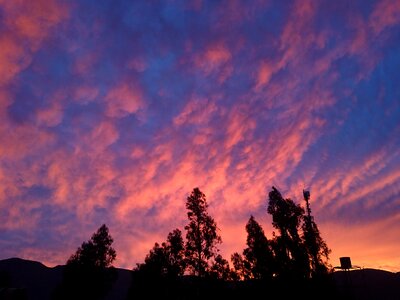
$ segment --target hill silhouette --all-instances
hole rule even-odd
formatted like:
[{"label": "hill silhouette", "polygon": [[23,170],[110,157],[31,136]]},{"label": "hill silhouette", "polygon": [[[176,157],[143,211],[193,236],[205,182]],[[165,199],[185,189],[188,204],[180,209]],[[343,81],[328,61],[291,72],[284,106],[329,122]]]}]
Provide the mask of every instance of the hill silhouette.
[{"label": "hill silhouette", "polygon": [[[64,265],[60,265],[52,268],[46,266],[39,262],[17,258],[9,258],[11,259],[0,260],[0,274],[1,278],[0,287],[0,299],[3,299],[2,295],[8,293],[6,289],[18,290],[20,294],[26,295],[26,299],[33,300],[44,300],[51,299],[53,291],[62,282]],[[111,290],[104,299],[126,299],[127,293],[130,286],[131,285],[132,271],[124,269],[116,268],[118,276]]]},{"label": "hill silhouette", "polygon": [[393,299],[400,300],[400,273],[394,273],[382,270],[372,269],[367,269],[353,270],[348,272],[340,271],[333,274],[335,284],[338,294],[343,296],[346,299]]},{"label": "hill silhouette", "polygon": [[[52,293],[57,286],[61,283],[65,266],[58,266],[51,268],[47,267],[39,262],[17,258],[9,258],[11,259],[0,260],[0,274],[1,278],[0,287],[0,299],[6,299],[7,291],[14,290],[20,291],[24,295],[21,299],[40,300],[44,300],[51,299]],[[400,273],[394,273],[386,271],[373,269],[365,269],[347,272],[338,271],[332,274],[332,280],[335,286],[335,295],[326,295],[333,298],[342,299],[400,299]],[[105,299],[126,299],[128,295],[128,291],[131,285],[132,277],[132,271],[124,269],[116,268],[118,277]],[[235,286],[233,283],[229,286]]]}]

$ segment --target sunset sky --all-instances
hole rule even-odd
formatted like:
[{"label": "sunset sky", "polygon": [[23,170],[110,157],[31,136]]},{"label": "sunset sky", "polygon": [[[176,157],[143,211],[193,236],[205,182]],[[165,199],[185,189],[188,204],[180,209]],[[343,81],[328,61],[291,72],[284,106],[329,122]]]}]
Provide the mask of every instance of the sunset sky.
[{"label": "sunset sky", "polygon": [[252,213],[262,225],[268,238],[272,237],[271,217],[267,213],[268,192],[275,185],[284,196],[304,205],[302,190],[309,187],[311,194],[311,208],[323,236],[332,250],[330,263],[337,267],[340,256],[350,256],[354,265],[400,272],[400,0],[321,1],[172,1],[114,1],[0,0],[0,258],[19,257],[41,261],[49,266],[64,264],[70,255],[104,223],[109,227],[117,254],[116,266],[130,269],[140,262],[156,241],[163,242],[170,231],[187,223],[185,200],[192,189],[197,186],[206,194],[210,213],[216,220],[222,236],[221,252],[226,258],[245,247],[245,224]]}]

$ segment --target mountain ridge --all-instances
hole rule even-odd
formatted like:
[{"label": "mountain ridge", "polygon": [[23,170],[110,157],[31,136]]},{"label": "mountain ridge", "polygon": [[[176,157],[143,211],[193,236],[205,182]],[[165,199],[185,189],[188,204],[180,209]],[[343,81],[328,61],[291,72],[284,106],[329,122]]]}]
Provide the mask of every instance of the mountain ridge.
[{"label": "mountain ridge", "polygon": [[[8,281],[8,287],[16,289],[22,289],[26,291],[28,299],[37,300],[44,300],[51,299],[54,289],[62,282],[65,265],[59,265],[52,267],[48,267],[39,261],[28,260],[16,257],[0,260],[0,281]],[[112,288],[105,298],[106,299],[125,299],[131,284],[132,271],[126,269],[116,268],[118,275],[118,277]],[[0,287],[1,289],[2,282],[0,282]]]}]

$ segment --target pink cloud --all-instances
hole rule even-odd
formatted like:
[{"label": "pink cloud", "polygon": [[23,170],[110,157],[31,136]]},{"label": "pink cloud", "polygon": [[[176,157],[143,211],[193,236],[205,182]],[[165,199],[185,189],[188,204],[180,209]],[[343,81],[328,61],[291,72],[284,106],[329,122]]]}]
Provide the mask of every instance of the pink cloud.
[{"label": "pink cloud", "polygon": [[227,138],[225,144],[228,149],[239,143],[241,141],[254,129],[256,125],[254,121],[244,111],[249,107],[245,106],[237,106],[236,109],[233,109],[230,114],[227,126],[227,135],[226,133]]},{"label": "pink cloud", "polygon": [[84,104],[89,102],[94,101],[99,94],[99,91],[97,87],[93,86],[88,86],[82,85],[84,86],[80,86],[75,89],[73,98],[78,102],[79,102]]},{"label": "pink cloud", "polygon": [[[72,71],[77,75],[87,75],[94,71],[93,70],[94,66],[99,62],[100,57],[99,53],[96,53],[90,52],[83,55],[79,56],[76,57],[74,63],[72,67]],[[71,49],[71,52],[75,51],[77,49]]]},{"label": "pink cloud", "polygon": [[127,83],[123,83],[111,89],[107,94],[105,98],[106,102],[106,115],[110,117],[119,118],[124,117],[130,114],[136,113],[139,109],[143,108],[144,103],[141,91],[138,88],[134,87]]},{"label": "pink cloud", "polygon": [[[326,178],[308,179],[312,184],[311,188],[316,191],[316,197],[320,199],[319,204],[322,208],[335,201],[332,209],[338,209],[344,205],[364,199],[379,191],[385,190],[396,183],[399,176],[396,171],[389,172],[385,170],[398,155],[398,151],[389,153],[382,149],[367,156],[357,164],[331,170],[331,176]],[[370,199],[375,199],[374,203],[377,205],[380,197],[374,196]],[[374,178],[373,183],[370,183],[371,178]]]},{"label": "pink cloud", "polygon": [[39,0],[34,2],[26,1],[14,1],[11,3],[7,1],[2,1],[1,5],[6,12],[5,17],[6,24],[24,38],[28,38],[31,42],[40,43],[47,35],[49,29],[56,24],[67,17],[68,14],[67,7],[57,1],[49,0]]},{"label": "pink cloud", "polygon": [[0,39],[0,84],[3,85],[7,83],[17,74],[22,70],[28,66],[31,61],[29,55],[26,55],[25,50],[19,45],[18,41],[13,38],[10,34],[4,34]]},{"label": "pink cloud", "polygon": [[61,123],[61,122],[63,118],[63,112],[62,108],[60,104],[55,103],[51,105],[52,106],[41,110],[37,111],[36,116],[36,118],[39,124],[42,124],[49,127],[53,127],[56,126]]},{"label": "pink cloud", "polygon": [[20,126],[15,128],[8,124],[4,124],[0,129],[0,155],[4,158],[12,159],[16,159],[21,158],[26,156],[32,151],[39,151],[47,146],[52,144],[55,140],[55,136],[50,133],[40,131],[36,128],[32,129],[27,125]]},{"label": "pink cloud", "polygon": [[274,71],[274,67],[267,63],[262,63],[260,67],[259,66],[258,74],[256,80],[256,85],[255,89],[258,90],[265,85],[268,84],[275,70]]},{"label": "pink cloud", "polygon": [[[332,32],[316,29],[314,22],[318,7],[314,2],[297,1],[277,40],[276,58],[260,55],[255,68],[242,74],[253,80],[254,88],[238,89],[239,96],[222,87],[235,72],[235,53],[244,45],[242,37],[211,42],[200,52],[188,46],[182,64],[186,75],[193,72],[191,62],[205,83],[204,95],[199,96],[182,82],[182,88],[186,93],[182,110],[169,120],[156,120],[165,124],[144,142],[126,143],[120,153],[112,151],[124,138],[118,119],[138,114],[146,108],[147,91],[132,78],[122,80],[107,90],[103,83],[81,82],[76,86],[65,86],[65,98],[52,97],[51,104],[35,109],[36,124],[15,126],[8,118],[7,111],[14,98],[12,91],[0,91],[0,156],[14,168],[0,167],[0,205],[5,208],[9,197],[21,197],[23,188],[44,184],[52,191],[50,203],[78,217],[77,222],[85,225],[96,222],[96,209],[108,209],[107,216],[117,228],[113,233],[118,254],[118,264],[131,268],[134,263],[142,260],[155,241],[163,241],[169,231],[176,227],[182,227],[186,220],[185,198],[194,187],[199,186],[207,195],[212,213],[220,227],[224,242],[222,248],[226,257],[235,251],[242,251],[245,241],[245,223],[250,214],[265,208],[267,191],[270,185],[277,185],[285,191],[285,196],[300,199],[304,182],[310,183],[314,198],[313,209],[317,215],[334,200],[333,212],[340,210],[344,205],[361,201],[368,207],[373,207],[398,191],[398,172],[386,168],[396,162],[397,151],[372,153],[357,164],[353,162],[347,168],[333,167],[325,174],[316,161],[304,167],[308,152],[323,135],[335,134],[323,130],[332,125],[325,117],[328,108],[341,101],[334,89],[339,75],[334,64],[347,55],[358,57],[362,70],[372,70],[378,61],[369,44],[372,27],[375,37],[397,22],[397,6],[387,0],[378,5],[368,22],[359,16],[350,21],[351,38],[339,41],[335,47],[327,47]],[[18,9],[5,2],[0,2],[16,18],[8,18],[5,23],[9,28],[0,39],[0,84],[7,85],[31,63],[33,53],[46,44],[46,39],[67,15],[63,8],[50,1],[48,8],[16,1]],[[352,239],[344,225],[330,228],[321,222],[323,235],[327,232],[328,243],[334,250],[334,257],[355,253],[370,244],[362,230],[379,234],[373,227],[354,227],[354,234],[362,237],[361,247],[346,244]],[[359,264],[372,259],[383,266],[400,265],[390,252],[396,249],[393,230],[381,248],[353,258]],[[88,75],[101,60],[98,54],[73,55],[80,45],[69,45],[66,51],[73,56],[72,72],[76,75]],[[8,229],[26,226],[37,231],[37,216],[18,221],[18,216],[27,214],[37,203],[25,207],[22,202],[15,204],[5,225]],[[239,2],[232,2],[227,10],[227,17],[214,25],[223,27],[250,19],[257,8],[242,8]],[[27,248],[24,255],[51,263],[63,263],[80,243],[68,245],[62,255]],[[52,128],[70,119],[64,111],[67,106],[83,108],[82,114],[72,115],[67,127],[69,140],[61,141]],[[127,62],[130,74],[151,72],[147,61],[139,57]],[[103,114],[98,114],[92,124],[85,123],[87,116],[83,111],[92,105],[104,107]],[[158,97],[176,97],[176,90],[165,88]],[[271,236],[270,221],[265,211],[266,218],[261,220],[267,235]],[[318,159],[329,160],[329,151],[321,147]],[[324,54],[310,58],[316,49]],[[90,237],[89,231],[82,235],[82,241]],[[396,226],[396,219],[386,226]],[[383,224],[373,224],[383,230]],[[386,195],[376,197],[383,190]],[[343,240],[336,237],[343,232]],[[366,69],[366,58],[371,62]],[[40,154],[41,160],[33,159]],[[24,185],[15,185],[22,180]]]},{"label": "pink cloud", "polygon": [[400,23],[400,2],[393,0],[385,0],[381,1],[378,1],[377,5],[376,5],[374,10],[370,17],[370,25],[376,35],[381,33],[385,29],[389,27]]},{"label": "pink cloud", "polygon": [[206,53],[205,53],[204,57],[211,65],[215,65],[216,66],[220,64],[228,61],[231,57],[231,55],[227,48],[222,45],[214,45],[207,49]]},{"label": "pink cloud", "polygon": [[86,145],[88,145],[93,151],[98,152],[102,152],[106,148],[116,142],[119,136],[119,133],[115,126],[112,122],[103,121],[94,128],[85,138]]},{"label": "pink cloud", "polygon": [[316,12],[316,6],[314,2],[310,1],[297,1],[292,9],[292,14],[289,20],[284,27],[280,40],[280,47],[284,54],[278,64],[281,68],[290,62],[292,63],[297,62],[307,49],[314,45],[321,46],[323,43],[318,38],[315,32],[311,30],[311,24]]},{"label": "pink cloud", "polygon": [[45,39],[56,25],[66,18],[68,13],[66,7],[54,1],[41,0],[39,1],[1,1],[0,5],[3,11],[4,23],[7,29],[3,31],[2,37],[0,39],[0,84],[5,84],[11,80],[17,74],[24,69],[30,64],[33,52],[37,51]]},{"label": "pink cloud", "polygon": [[179,115],[175,117],[173,121],[175,125],[179,126],[181,125],[194,124],[198,125],[205,124],[211,119],[214,113],[218,111],[218,106],[214,103],[217,101],[209,100],[204,98],[200,98],[194,97],[191,101],[190,99]]},{"label": "pink cloud", "polygon": [[232,56],[231,51],[221,42],[214,42],[208,46],[203,52],[198,55],[196,55],[194,60],[195,66],[204,72],[208,76],[212,74],[218,74],[219,83],[223,83],[232,73],[233,69],[230,63]]}]

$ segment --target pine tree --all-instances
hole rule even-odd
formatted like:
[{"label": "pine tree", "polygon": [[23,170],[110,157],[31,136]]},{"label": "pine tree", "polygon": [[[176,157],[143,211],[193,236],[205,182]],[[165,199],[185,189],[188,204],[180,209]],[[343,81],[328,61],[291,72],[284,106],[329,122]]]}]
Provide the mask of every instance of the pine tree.
[{"label": "pine tree", "polygon": [[215,220],[208,214],[207,210],[208,206],[205,194],[201,192],[199,188],[194,188],[189,197],[187,197],[186,207],[188,211],[187,215],[189,220],[189,224],[185,226],[186,234],[185,255],[189,270],[194,275],[203,277],[209,273],[210,263],[210,259],[215,258],[218,251],[217,244],[221,243],[221,238],[217,231],[217,226]]}]

